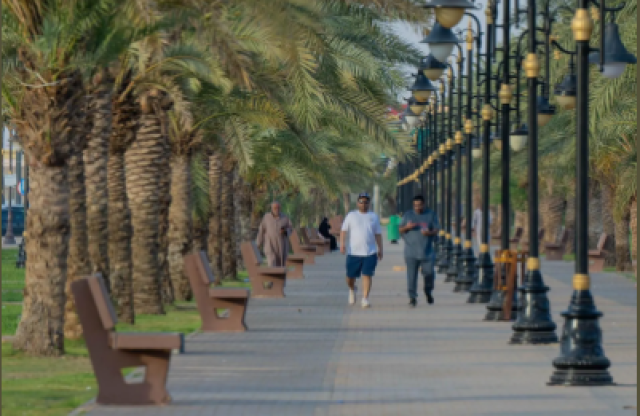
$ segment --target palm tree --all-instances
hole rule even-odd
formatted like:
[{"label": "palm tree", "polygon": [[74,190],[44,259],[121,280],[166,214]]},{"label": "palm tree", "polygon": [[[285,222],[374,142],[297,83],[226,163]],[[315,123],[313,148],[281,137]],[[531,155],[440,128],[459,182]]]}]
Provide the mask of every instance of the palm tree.
[{"label": "palm tree", "polygon": [[94,77],[90,86],[90,111],[89,115],[92,126],[84,156],[85,162],[85,170],[87,210],[88,245],[89,257],[91,261],[93,274],[99,273],[104,277],[109,291],[110,289],[108,245],[108,168],[109,138],[111,134],[112,118],[112,101],[113,78],[108,70],[100,69]]},{"label": "palm tree", "polygon": [[175,294],[176,300],[189,300],[192,296],[191,288],[187,278],[184,273],[183,256],[191,251],[193,242],[192,207],[192,198],[191,159],[193,148],[197,143],[197,136],[190,124],[190,120],[182,118],[175,111],[169,112],[170,120],[170,134],[172,150],[171,167],[171,203],[169,212],[168,251],[168,258],[170,277]]},{"label": "palm tree", "polygon": [[70,225],[68,162],[84,146],[86,134],[82,125],[82,117],[85,107],[85,89],[78,61],[84,49],[83,38],[91,36],[95,21],[93,13],[103,8],[106,2],[76,2],[69,4],[53,0],[29,1],[4,1],[9,12],[4,15],[3,50],[7,71],[3,80],[3,93],[8,90],[14,96],[12,118],[24,150],[30,161],[30,210],[27,222],[28,239],[26,249],[29,260],[26,270],[23,310],[13,346],[34,355],[59,355],[64,353],[64,333],[65,287],[71,223]]},{"label": "palm tree", "polygon": [[226,280],[235,280],[237,276],[236,249],[236,244],[235,233],[239,231],[235,229],[233,175],[234,177],[235,163],[231,158],[228,157],[223,161],[220,190],[220,214],[221,222],[220,233],[222,249],[222,277]]},{"label": "palm tree", "polygon": [[161,125],[163,115],[171,103],[167,96],[158,90],[153,90],[140,96],[140,112],[139,123],[134,140],[125,153],[126,187],[131,210],[131,222],[133,229],[132,247],[133,269],[132,267],[134,307],[137,313],[150,314],[165,314],[161,296],[160,266],[158,257],[160,210],[159,205],[163,196],[158,194],[161,176],[164,172],[159,161],[165,157],[168,137],[164,133]]},{"label": "palm tree", "polygon": [[221,214],[221,207],[220,200],[223,170],[221,165],[223,165],[221,155],[216,151],[212,151],[209,157],[209,191],[210,209],[208,246],[209,254],[209,259],[216,283],[220,284],[223,274],[222,267]]}]

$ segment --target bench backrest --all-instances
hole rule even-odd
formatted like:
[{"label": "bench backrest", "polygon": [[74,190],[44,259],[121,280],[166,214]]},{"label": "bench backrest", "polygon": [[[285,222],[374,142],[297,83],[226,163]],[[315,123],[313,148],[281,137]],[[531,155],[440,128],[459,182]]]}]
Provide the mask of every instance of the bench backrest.
[{"label": "bench backrest", "polygon": [[597,250],[603,250],[608,237],[609,236],[605,233],[602,233],[598,242],[597,246]]},{"label": "bench backrest", "polygon": [[300,235],[304,244],[307,245],[311,245],[310,243],[309,236],[308,236],[306,228],[301,228],[300,231]]},{"label": "bench backrest", "polygon": [[214,275],[211,269],[207,255],[204,251],[196,251],[184,256],[184,271],[189,280],[197,306],[203,322],[211,320],[211,310],[213,303],[209,294],[210,285],[214,282]]},{"label": "bench backrest", "polygon": [[103,328],[108,331],[113,330],[117,323],[117,317],[116,313],[105,286],[104,281],[101,275],[93,275],[85,278],[98,314],[100,318]]},{"label": "bench backrest", "polygon": [[569,237],[569,233],[567,229],[565,228],[564,228],[561,235],[560,239],[560,243],[564,245],[565,244],[568,242]]},{"label": "bench backrest", "polygon": [[300,238],[298,233],[294,228],[289,236],[289,240],[293,249],[294,253],[298,254],[302,252],[301,247]]},{"label": "bench backrest", "polygon": [[246,241],[241,244],[240,248],[241,250],[241,254],[244,261],[245,265],[249,272],[254,272],[257,268],[257,266],[261,264],[261,257],[259,257],[258,249],[253,241]]},{"label": "bench backrest", "polygon": [[518,226],[515,232],[514,238],[517,239],[521,238],[521,237],[523,233],[523,228],[519,227]]}]

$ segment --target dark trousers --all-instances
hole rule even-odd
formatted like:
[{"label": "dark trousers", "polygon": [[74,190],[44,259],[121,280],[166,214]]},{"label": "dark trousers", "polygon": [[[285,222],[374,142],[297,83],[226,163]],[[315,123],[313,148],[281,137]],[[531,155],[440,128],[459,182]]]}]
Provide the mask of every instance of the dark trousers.
[{"label": "dark trousers", "polygon": [[407,268],[407,286],[409,298],[414,299],[418,297],[417,290],[417,284],[418,272],[420,268],[424,281],[424,289],[425,293],[433,290],[435,282],[435,262],[431,259],[418,259],[405,257],[405,260]]}]

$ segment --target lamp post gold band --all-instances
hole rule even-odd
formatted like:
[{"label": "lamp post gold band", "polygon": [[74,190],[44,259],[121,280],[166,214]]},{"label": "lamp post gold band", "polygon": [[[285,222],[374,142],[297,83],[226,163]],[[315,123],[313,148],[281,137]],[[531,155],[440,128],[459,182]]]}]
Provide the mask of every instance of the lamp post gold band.
[{"label": "lamp post gold band", "polygon": [[456,244],[457,245],[461,243],[461,239],[457,237],[454,240],[454,244]]},{"label": "lamp post gold band", "polygon": [[445,236],[445,231],[443,230],[441,230],[439,234],[441,236]]},{"label": "lamp post gold band", "polygon": [[467,248],[472,248],[473,246],[473,245],[472,241],[467,240],[466,242],[465,240],[464,247]]},{"label": "lamp post gold band", "polygon": [[578,8],[574,17],[571,24],[571,28],[573,32],[575,41],[589,41],[592,33],[593,27],[593,22],[591,18],[587,9],[582,8]]},{"label": "lamp post gold band", "polygon": [[540,268],[540,262],[538,258],[532,258],[530,257],[527,261],[527,266],[528,270],[539,270]]},{"label": "lamp post gold band", "polygon": [[539,74],[540,66],[539,61],[537,57],[537,54],[533,53],[529,53],[523,63],[523,67],[526,73],[527,78],[537,78]]},{"label": "lamp post gold band", "polygon": [[449,240],[451,239],[451,235],[450,233],[446,233],[445,237],[447,237],[445,238]]},{"label": "lamp post gold band", "polygon": [[483,253],[488,253],[489,251],[489,245],[487,244],[481,244],[480,247],[480,252]]},{"label": "lamp post gold band", "polygon": [[573,277],[573,286],[574,290],[588,290],[590,287],[590,279],[589,275],[585,274],[575,274]]}]

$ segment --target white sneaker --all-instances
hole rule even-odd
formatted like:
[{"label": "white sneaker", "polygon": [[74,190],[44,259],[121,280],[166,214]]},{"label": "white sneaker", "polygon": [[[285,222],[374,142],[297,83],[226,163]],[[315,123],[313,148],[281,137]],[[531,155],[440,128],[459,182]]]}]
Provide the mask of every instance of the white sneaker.
[{"label": "white sneaker", "polygon": [[371,305],[370,304],[368,300],[369,299],[363,298],[361,304],[362,308],[370,308]]},{"label": "white sneaker", "polygon": [[354,305],[356,301],[356,292],[357,288],[352,289],[349,290],[349,303],[350,305]]}]

